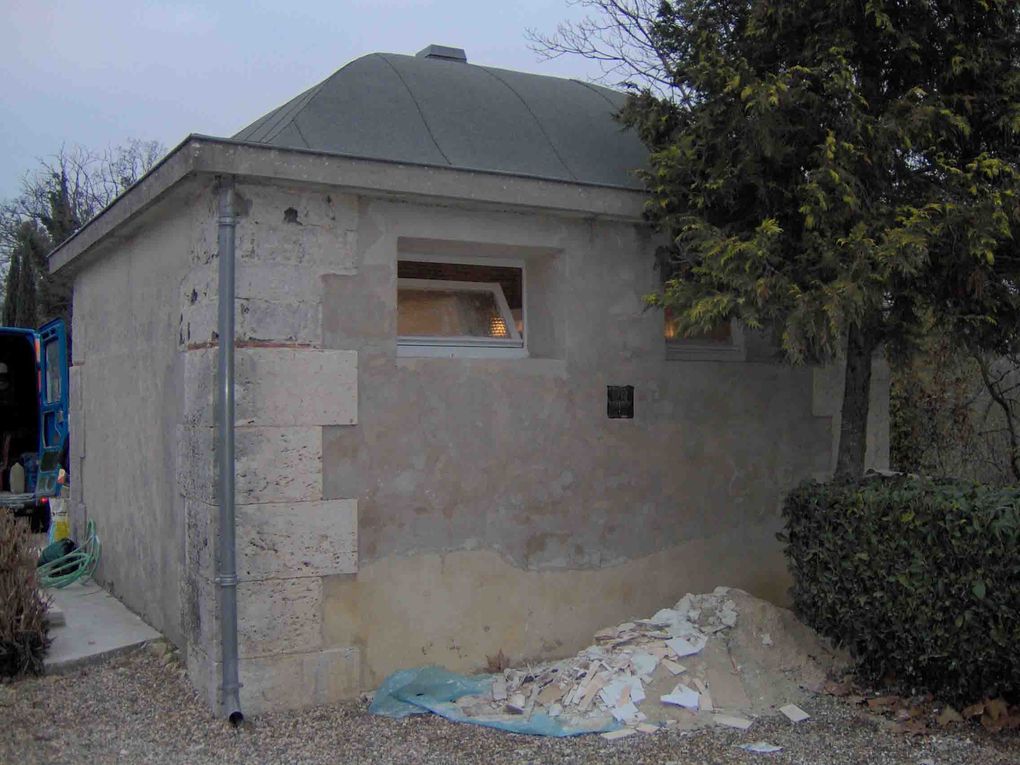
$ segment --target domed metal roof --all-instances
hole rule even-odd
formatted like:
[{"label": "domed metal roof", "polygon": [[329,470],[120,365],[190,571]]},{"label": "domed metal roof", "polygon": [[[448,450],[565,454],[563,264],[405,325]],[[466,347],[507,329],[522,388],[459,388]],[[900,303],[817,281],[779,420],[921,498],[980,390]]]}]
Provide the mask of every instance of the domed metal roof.
[{"label": "domed metal roof", "polygon": [[350,156],[630,188],[642,188],[633,171],[647,163],[647,152],[634,131],[625,128],[612,116],[625,103],[625,94],[585,82],[472,65],[449,54],[450,48],[441,56],[427,50],[417,57],[376,52],[353,61],[317,85],[253,123],[234,136],[236,140]]}]

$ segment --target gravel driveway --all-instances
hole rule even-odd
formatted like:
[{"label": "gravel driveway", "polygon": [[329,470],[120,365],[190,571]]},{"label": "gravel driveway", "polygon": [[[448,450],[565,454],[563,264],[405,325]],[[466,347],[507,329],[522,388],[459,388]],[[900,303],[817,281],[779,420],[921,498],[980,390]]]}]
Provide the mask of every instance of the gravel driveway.
[{"label": "gravel driveway", "polygon": [[[780,718],[761,719],[748,731],[716,730],[687,734],[671,730],[608,741],[596,735],[556,740],[509,734],[473,726],[452,724],[431,715],[398,721],[368,715],[362,703],[346,703],[299,712],[275,713],[258,717],[236,730],[209,714],[185,679],[172,655],[165,659],[143,650],[70,675],[28,679],[0,686],[0,764],[15,765],[34,763],[288,763],[482,763],[486,765],[501,763],[801,763],[805,764],[964,763],[979,765],[1020,764],[1020,734],[1012,733],[989,734],[977,726],[937,735],[910,737],[890,732],[886,726],[837,698],[821,697],[804,706],[813,718],[795,726]],[[781,753],[767,755],[744,752],[735,745],[763,739],[785,747]]]}]

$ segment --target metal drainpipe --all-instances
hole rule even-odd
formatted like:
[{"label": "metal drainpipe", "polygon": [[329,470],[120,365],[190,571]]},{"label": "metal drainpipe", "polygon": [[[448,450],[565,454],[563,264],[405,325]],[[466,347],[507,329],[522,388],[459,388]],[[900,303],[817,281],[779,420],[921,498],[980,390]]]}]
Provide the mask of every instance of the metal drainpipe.
[{"label": "metal drainpipe", "polygon": [[239,725],[244,719],[240,708],[239,689],[237,623],[237,584],[235,546],[235,471],[234,438],[235,406],[234,402],[235,288],[235,235],[237,220],[235,208],[235,196],[232,179],[220,179],[219,193],[218,244],[218,347],[217,388],[219,392],[218,427],[219,568],[215,580],[220,589],[221,656],[222,671],[220,688],[223,712],[234,726]]}]

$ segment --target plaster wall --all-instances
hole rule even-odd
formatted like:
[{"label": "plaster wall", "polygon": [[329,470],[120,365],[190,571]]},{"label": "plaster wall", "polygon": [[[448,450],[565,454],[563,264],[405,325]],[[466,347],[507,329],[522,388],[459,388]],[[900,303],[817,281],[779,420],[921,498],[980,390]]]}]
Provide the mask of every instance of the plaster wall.
[{"label": "plaster wall", "polygon": [[[872,379],[870,391],[865,462],[866,468],[889,469],[889,412],[890,368],[880,351],[874,356],[872,364]],[[826,367],[814,369],[813,410],[818,416],[831,416],[831,442],[829,472],[835,471],[840,434],[842,401],[845,385],[845,366],[839,362]]]},{"label": "plaster wall", "polygon": [[86,519],[95,519],[104,549],[96,578],[142,617],[178,644],[183,640],[181,591],[184,549],[183,507],[176,485],[177,428],[181,414],[183,369],[178,343],[178,291],[194,255],[196,225],[208,216],[208,183],[185,183],[162,206],[152,209],[105,246],[104,254],[76,273],[74,280],[73,346],[70,425],[73,522],[80,531]]},{"label": "plaster wall", "polygon": [[[501,649],[515,660],[566,655],[588,643],[593,629],[653,611],[688,591],[729,584],[781,601],[789,580],[774,536],[782,493],[801,478],[830,472],[839,370],[792,369],[769,362],[769,344],[752,337],[737,362],[667,359],[660,313],[644,310],[641,297],[656,288],[652,243],[642,225],[573,215],[500,210],[466,201],[454,206],[362,196],[324,185],[241,182],[237,239],[237,521],[242,702],[246,713],[330,701],[374,686],[391,670],[428,661],[474,670]],[[193,180],[127,230],[105,258],[83,268],[77,276],[72,440],[84,479],[80,505],[98,519],[112,546],[101,574],[132,607],[187,648],[190,676],[215,706],[219,667],[214,382],[216,347],[216,211],[212,183]],[[517,259],[527,267],[528,359],[413,358],[400,355],[396,335],[396,260],[416,254]],[[634,420],[606,417],[606,385],[635,385]],[[871,461],[884,466],[888,429],[880,406],[874,410]],[[884,378],[876,375],[876,402],[882,403]]]},{"label": "plaster wall", "polygon": [[[780,528],[779,504],[785,490],[807,476],[824,476],[830,471],[835,372],[769,364],[767,343],[748,342],[747,360],[735,363],[667,360],[660,312],[645,311],[641,297],[657,288],[652,245],[642,227],[633,224],[362,199],[354,273],[323,278],[323,346],[359,352],[359,425],[323,430],[323,496],[358,498],[359,571],[356,577],[327,577],[323,591],[325,645],[356,645],[360,651],[360,684],[371,688],[393,669],[432,661],[459,669],[476,669],[501,649],[516,660],[568,654],[587,644],[594,629],[654,610],[687,592],[729,583],[774,600],[784,600],[788,578],[774,534]],[[396,353],[396,260],[443,253],[520,259],[527,265],[529,359],[405,358]],[[635,419],[610,421],[606,414],[606,385],[635,385]],[[887,426],[876,409],[874,463],[883,466]]]}]

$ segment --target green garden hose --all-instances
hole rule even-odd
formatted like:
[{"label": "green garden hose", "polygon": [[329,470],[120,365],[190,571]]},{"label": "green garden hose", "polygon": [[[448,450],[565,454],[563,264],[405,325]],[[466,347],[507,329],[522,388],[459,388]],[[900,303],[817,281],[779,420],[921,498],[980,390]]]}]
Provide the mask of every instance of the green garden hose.
[{"label": "green garden hose", "polygon": [[68,553],[41,565],[37,569],[40,585],[49,588],[61,588],[91,575],[98,564],[101,552],[101,546],[94,520],[88,520],[86,528],[86,536],[82,544]]}]

